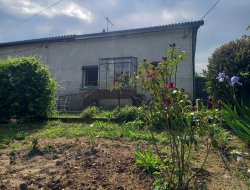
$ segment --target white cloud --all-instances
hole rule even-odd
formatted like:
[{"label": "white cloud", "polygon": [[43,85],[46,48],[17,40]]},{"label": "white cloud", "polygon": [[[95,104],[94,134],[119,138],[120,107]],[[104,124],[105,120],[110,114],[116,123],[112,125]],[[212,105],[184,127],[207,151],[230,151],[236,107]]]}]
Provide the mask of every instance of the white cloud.
[{"label": "white cloud", "polygon": [[[62,15],[79,19],[89,23],[92,21],[92,12],[76,4],[71,2],[72,3],[63,4],[59,4],[41,13],[41,15],[45,16],[49,18],[53,18],[55,16],[60,16]],[[8,8],[10,12],[17,14],[25,15],[29,16],[37,13],[43,10],[50,5],[51,5],[51,2],[47,3],[43,5],[38,4],[38,1],[24,0],[17,0],[19,1],[13,0],[0,0],[0,4],[1,2],[5,7],[7,10]]]},{"label": "white cloud", "polygon": [[92,13],[89,11],[73,3],[69,4],[63,11],[62,9],[62,14],[64,14],[68,16],[73,17],[86,21],[90,23],[92,19]]}]

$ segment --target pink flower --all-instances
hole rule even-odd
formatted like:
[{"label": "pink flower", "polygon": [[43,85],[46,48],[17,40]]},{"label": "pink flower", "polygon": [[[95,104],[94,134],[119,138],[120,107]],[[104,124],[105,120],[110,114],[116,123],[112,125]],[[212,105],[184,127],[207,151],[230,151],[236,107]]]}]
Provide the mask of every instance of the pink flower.
[{"label": "pink flower", "polygon": [[168,89],[172,89],[174,84],[175,83],[169,82],[166,84],[166,88]]}]

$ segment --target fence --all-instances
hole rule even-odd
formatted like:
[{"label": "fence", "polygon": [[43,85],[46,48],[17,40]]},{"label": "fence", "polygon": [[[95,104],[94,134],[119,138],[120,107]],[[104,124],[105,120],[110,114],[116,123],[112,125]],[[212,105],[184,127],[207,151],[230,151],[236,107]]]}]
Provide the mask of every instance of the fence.
[{"label": "fence", "polygon": [[195,91],[196,99],[201,99],[204,105],[205,104],[207,103],[208,95],[208,94],[205,89],[205,78],[201,77],[196,77],[195,80],[195,85],[196,93]]}]

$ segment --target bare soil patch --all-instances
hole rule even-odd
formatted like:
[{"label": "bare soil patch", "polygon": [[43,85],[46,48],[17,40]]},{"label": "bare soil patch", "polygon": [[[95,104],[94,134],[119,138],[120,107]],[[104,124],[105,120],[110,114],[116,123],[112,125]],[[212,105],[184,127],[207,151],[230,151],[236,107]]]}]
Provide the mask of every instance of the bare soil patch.
[{"label": "bare soil patch", "polygon": [[95,189],[103,189],[118,190],[129,189],[133,190],[152,189],[152,185],[150,177],[143,175],[135,166],[134,153],[135,149],[139,146],[138,142],[118,141],[114,141],[101,139],[95,140],[87,138],[72,139],[58,138],[59,139],[47,140],[49,139],[39,140],[39,149],[28,150],[20,153],[16,153],[7,151],[0,153],[0,189],[19,189],[23,190],[28,189],[51,189],[56,190],[63,189],[67,190],[78,189],[94,190]]},{"label": "bare soil patch", "polygon": [[[13,152],[9,149],[2,150],[0,153],[0,190],[18,189],[25,190],[41,189],[45,190],[49,189],[56,190],[62,189],[67,190],[83,189],[90,190],[146,190],[153,189],[152,181],[150,177],[144,174],[139,170],[135,166],[134,152],[137,148],[146,149],[148,145],[142,141],[132,142],[120,139],[118,140],[96,139],[85,137],[79,138],[67,138],[45,139],[39,139],[38,145],[38,149],[29,149],[18,153]],[[212,151],[202,172],[201,172],[198,184],[200,184],[199,189],[231,190],[240,189],[248,189],[246,181],[235,176],[235,171],[229,172],[225,166],[218,151]],[[199,167],[204,156],[204,151],[200,151],[194,158],[197,168]],[[231,164],[239,164],[233,158]]]}]

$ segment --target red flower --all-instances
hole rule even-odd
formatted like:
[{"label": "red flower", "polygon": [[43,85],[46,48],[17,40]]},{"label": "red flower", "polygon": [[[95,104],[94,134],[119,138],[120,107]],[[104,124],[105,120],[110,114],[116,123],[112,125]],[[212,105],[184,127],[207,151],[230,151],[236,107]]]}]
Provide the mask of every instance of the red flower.
[{"label": "red flower", "polygon": [[174,84],[175,83],[169,82],[166,84],[166,88],[168,89],[172,89]]},{"label": "red flower", "polygon": [[169,99],[164,99],[163,102],[164,106],[166,107],[170,106],[171,102]]},{"label": "red flower", "polygon": [[150,78],[154,75],[152,73],[148,72],[147,71],[146,77],[148,78]]},{"label": "red flower", "polygon": [[207,105],[208,109],[211,109],[213,106],[213,101],[211,97],[208,97]]}]

